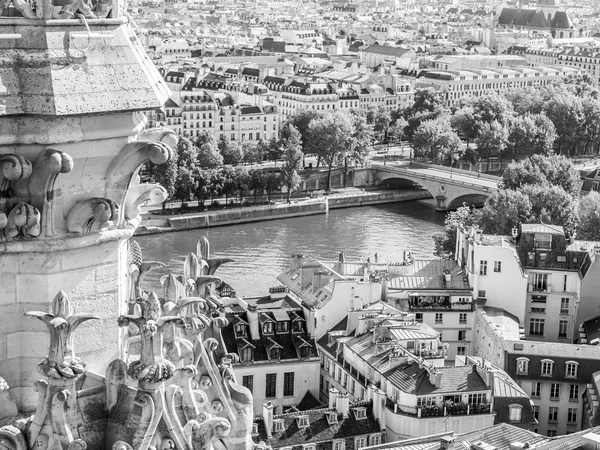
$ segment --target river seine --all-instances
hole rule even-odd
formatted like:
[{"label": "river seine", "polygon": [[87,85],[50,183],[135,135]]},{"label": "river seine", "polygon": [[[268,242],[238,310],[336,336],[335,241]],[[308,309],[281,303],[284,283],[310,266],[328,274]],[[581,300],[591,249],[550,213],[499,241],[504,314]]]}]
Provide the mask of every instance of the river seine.
[{"label": "river seine", "polygon": [[310,258],[325,260],[336,260],[340,252],[345,252],[347,261],[365,261],[369,258],[373,261],[377,252],[379,262],[392,262],[402,260],[404,250],[419,258],[433,258],[433,242],[431,236],[443,229],[444,214],[435,212],[433,199],[333,210],[326,214],[261,222],[135,237],[142,249],[145,261],[160,261],[166,264],[165,268],[155,269],[146,277],[145,289],[161,292],[160,277],[170,272],[180,275],[185,257],[191,252],[195,252],[197,239],[204,234],[210,241],[211,257],[230,257],[236,261],[221,266],[216,273],[235,288],[238,296],[254,296],[268,294],[268,288],[279,284],[275,277],[287,267],[289,255],[298,253]]}]

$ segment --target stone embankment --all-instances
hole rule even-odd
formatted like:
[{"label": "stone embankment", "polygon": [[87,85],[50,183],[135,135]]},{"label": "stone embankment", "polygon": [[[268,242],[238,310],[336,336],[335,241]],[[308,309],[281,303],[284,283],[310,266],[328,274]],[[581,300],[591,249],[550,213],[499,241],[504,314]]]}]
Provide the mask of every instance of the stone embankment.
[{"label": "stone embankment", "polygon": [[325,214],[330,209],[372,205],[430,198],[431,194],[423,189],[401,190],[375,190],[363,191],[355,189],[352,193],[335,194],[313,199],[295,200],[290,203],[281,202],[270,205],[253,206],[197,213],[188,213],[175,216],[166,217],[150,214],[150,218],[145,218],[135,235],[151,234],[185,230],[207,228],[237,224],[312,215]]}]

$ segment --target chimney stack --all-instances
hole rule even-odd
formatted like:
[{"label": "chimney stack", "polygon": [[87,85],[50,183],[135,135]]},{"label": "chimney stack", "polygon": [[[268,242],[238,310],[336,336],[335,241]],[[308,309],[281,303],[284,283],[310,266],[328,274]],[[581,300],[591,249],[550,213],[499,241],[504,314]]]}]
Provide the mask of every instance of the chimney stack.
[{"label": "chimney stack", "polygon": [[312,285],[313,293],[330,283],[331,279],[329,272],[325,271],[314,271],[312,279]]},{"label": "chimney stack", "polygon": [[441,450],[450,450],[454,448],[454,437],[449,435],[447,436],[442,436],[440,442],[440,446]]},{"label": "chimney stack", "polygon": [[247,311],[248,324],[249,322],[250,336],[251,340],[258,340],[260,339],[258,315],[257,305],[248,305]]},{"label": "chimney stack", "polygon": [[294,271],[298,269],[302,266],[303,262],[303,255],[299,254],[293,254],[295,255],[291,255],[289,268],[290,272]]},{"label": "chimney stack", "polygon": [[330,388],[329,391],[329,409],[334,409],[336,406],[337,397],[340,391],[335,388]]},{"label": "chimney stack", "polygon": [[342,416],[344,419],[348,417],[349,409],[349,394],[347,393],[339,393],[336,399],[335,408],[338,414],[342,414]]},{"label": "chimney stack", "polygon": [[267,434],[267,435],[270,439],[272,437],[273,419],[273,406],[271,402],[270,401],[264,404],[263,405],[263,419]]}]

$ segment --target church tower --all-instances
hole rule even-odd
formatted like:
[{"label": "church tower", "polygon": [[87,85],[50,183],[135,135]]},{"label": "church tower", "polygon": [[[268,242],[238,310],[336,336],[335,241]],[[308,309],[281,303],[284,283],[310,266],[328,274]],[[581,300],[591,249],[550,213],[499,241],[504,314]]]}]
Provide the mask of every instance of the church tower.
[{"label": "church tower", "polygon": [[140,220],[138,205],[149,199],[162,201],[167,193],[159,185],[139,184],[138,169],[148,160],[158,164],[169,161],[178,137],[168,130],[145,130],[145,111],[163,106],[170,92],[139,42],[122,0],[0,0],[0,374],[10,386],[10,397],[22,411],[36,407],[32,383],[40,377],[35,368],[47,354],[48,338],[44,324],[23,316],[27,310],[49,311],[56,295],[63,289],[77,310],[101,318],[82,325],[76,338],[77,350],[91,369],[100,370],[117,355],[119,336],[116,317],[126,312],[128,254],[127,245]]}]

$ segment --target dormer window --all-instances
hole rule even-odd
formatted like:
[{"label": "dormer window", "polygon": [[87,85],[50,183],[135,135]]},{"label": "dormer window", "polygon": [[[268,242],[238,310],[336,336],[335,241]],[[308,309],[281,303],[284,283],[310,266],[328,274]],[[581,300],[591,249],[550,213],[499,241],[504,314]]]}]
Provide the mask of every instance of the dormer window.
[{"label": "dormer window", "polygon": [[247,336],[246,335],[246,327],[245,325],[240,323],[241,324],[236,325],[235,330],[236,336],[243,337]]},{"label": "dormer window", "polygon": [[278,321],[277,324],[277,332],[280,333],[284,333],[288,332],[289,328],[289,322],[287,321]]},{"label": "dormer window", "polygon": [[517,422],[521,421],[522,409],[524,408],[520,405],[516,404],[511,404],[513,405],[509,405],[509,420],[512,422]]},{"label": "dormer window", "polygon": [[251,347],[247,347],[242,350],[242,358],[241,356],[242,362],[249,362],[253,360],[253,350]]},{"label": "dormer window", "polygon": [[308,416],[301,416],[297,418],[298,426],[300,428],[304,428],[309,426],[309,420]]},{"label": "dormer window", "polygon": [[277,419],[273,420],[273,431],[276,432],[283,431],[284,429],[284,421],[280,419]]},{"label": "dormer window", "polygon": [[281,349],[277,347],[271,349],[270,354],[271,359],[280,359],[281,355]]},{"label": "dormer window", "polygon": [[252,435],[257,435],[258,433],[258,424],[254,423],[252,427]]},{"label": "dormer window", "polygon": [[302,320],[297,320],[293,322],[293,329],[292,329],[294,333],[300,333],[304,331],[303,322]]},{"label": "dormer window", "polygon": [[263,325],[263,334],[273,334],[273,322],[265,322]]},{"label": "dormer window", "polygon": [[338,423],[338,416],[337,412],[329,412],[327,416],[328,424],[331,425],[337,423]]},{"label": "dormer window", "polygon": [[355,415],[356,420],[363,419],[367,418],[366,413],[366,408],[354,408],[353,411]]}]

